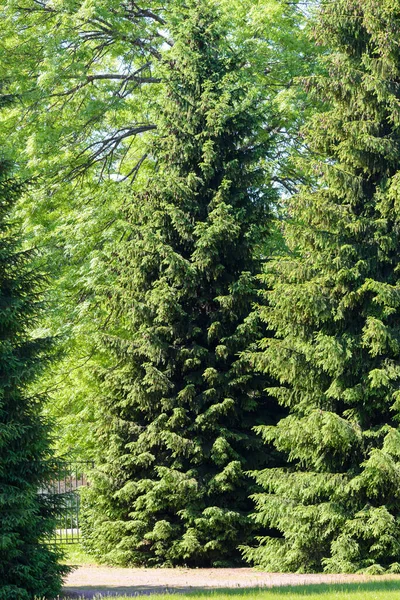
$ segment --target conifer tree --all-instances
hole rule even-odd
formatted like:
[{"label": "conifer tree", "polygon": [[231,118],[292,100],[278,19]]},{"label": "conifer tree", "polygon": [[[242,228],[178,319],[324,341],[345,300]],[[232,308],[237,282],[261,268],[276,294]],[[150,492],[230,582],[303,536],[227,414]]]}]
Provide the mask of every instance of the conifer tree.
[{"label": "conifer tree", "polygon": [[261,268],[261,247],[271,219],[270,206],[276,195],[266,177],[263,161],[273,149],[273,122],[260,89],[246,70],[248,62],[239,48],[231,47],[222,20],[209,0],[191,0],[175,14],[170,25],[174,46],[163,61],[161,76],[163,80],[157,138],[150,151],[156,165],[154,173],[129,202],[126,211],[130,225],[129,239],[116,248],[113,266],[120,282],[109,296],[111,311],[107,334],[102,340],[114,357],[112,366],[104,369],[97,438],[99,447],[98,472],[86,498],[85,527],[86,543],[90,550],[110,563],[125,564],[213,566],[237,563],[241,558],[236,546],[252,539],[255,530],[248,516],[251,505],[248,495],[252,483],[244,472],[265,466],[270,460],[252,427],[270,420],[274,407],[263,395],[264,377],[253,374],[239,354],[261,336],[260,322],[251,312],[259,285],[257,276]]},{"label": "conifer tree", "polygon": [[244,556],[266,569],[283,571],[372,572],[398,572],[400,568],[400,433],[398,428],[400,403],[400,203],[400,53],[398,33],[400,26],[400,1],[340,0],[322,4],[315,32],[317,41],[331,47],[325,61],[325,73],[308,82],[321,100],[330,102],[324,113],[311,121],[307,135],[314,158],[309,170],[320,178],[317,186],[306,187],[290,204],[291,219],[285,230],[289,253],[268,266],[266,280],[268,305],[261,316],[277,337],[263,340],[262,351],[253,357],[259,369],[275,376],[280,384],[269,390],[290,413],[275,426],[260,428],[264,441],[273,442],[289,461],[289,467],[260,470],[255,476],[266,492],[255,495],[257,508],[256,521],[271,529],[270,535],[261,539],[258,548],[246,548]]},{"label": "conifer tree", "polygon": [[42,399],[30,394],[27,387],[39,373],[48,349],[46,340],[33,338],[28,334],[36,322],[41,301],[42,276],[33,272],[31,251],[21,251],[15,237],[9,214],[20,192],[20,185],[12,177],[8,163],[3,158],[0,162],[0,600],[27,600],[36,597],[53,597],[59,592],[63,570],[57,563],[58,557],[47,542],[51,538],[54,528],[52,504],[38,493],[48,477],[49,441],[48,428],[41,415]]}]

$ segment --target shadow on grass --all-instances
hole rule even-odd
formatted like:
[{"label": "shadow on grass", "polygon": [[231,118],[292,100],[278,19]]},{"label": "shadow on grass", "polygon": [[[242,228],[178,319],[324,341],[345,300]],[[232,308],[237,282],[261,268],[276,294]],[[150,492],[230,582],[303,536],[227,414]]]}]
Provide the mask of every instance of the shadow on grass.
[{"label": "shadow on grass", "polygon": [[235,597],[239,598],[244,597],[251,599],[265,596],[267,592],[269,597],[291,595],[299,598],[314,595],[322,595],[344,593],[348,594],[355,593],[366,593],[400,591],[400,578],[395,580],[373,581],[363,583],[313,584],[305,585],[270,587],[244,588],[211,588],[195,589],[191,587],[159,587],[142,585],[125,587],[84,586],[77,588],[64,588],[64,599],[82,599],[89,600],[100,598],[128,598],[140,596],[180,595],[184,594],[194,598],[205,598],[223,596]]}]

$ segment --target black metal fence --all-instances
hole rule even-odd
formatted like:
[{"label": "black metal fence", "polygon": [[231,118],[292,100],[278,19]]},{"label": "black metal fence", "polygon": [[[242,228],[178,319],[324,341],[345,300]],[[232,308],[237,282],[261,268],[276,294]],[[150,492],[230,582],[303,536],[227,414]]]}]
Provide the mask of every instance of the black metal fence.
[{"label": "black metal fence", "polygon": [[57,523],[54,542],[62,544],[73,544],[80,542],[80,522],[79,518],[80,508],[80,489],[89,485],[87,477],[88,473],[93,469],[94,465],[92,461],[70,461],[60,460],[52,463],[51,468],[52,474],[48,484],[39,490],[39,494],[45,496],[54,501],[56,507]]}]

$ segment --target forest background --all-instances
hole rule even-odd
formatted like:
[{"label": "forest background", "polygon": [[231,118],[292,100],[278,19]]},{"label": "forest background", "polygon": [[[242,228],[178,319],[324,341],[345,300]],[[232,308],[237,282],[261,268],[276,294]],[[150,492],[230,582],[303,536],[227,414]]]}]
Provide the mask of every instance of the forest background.
[{"label": "forest background", "polygon": [[[14,218],[24,233],[23,246],[36,248],[35,268],[50,274],[46,318],[34,335],[55,337],[59,355],[34,384],[35,393],[46,394],[45,412],[53,423],[56,455],[95,461],[98,472],[85,501],[86,546],[101,559],[114,564],[240,564],[243,559],[273,570],[397,572],[399,564],[397,389],[398,370],[397,205],[398,52],[396,44],[400,10],[396,3],[348,0],[331,3],[262,1],[179,2],[46,2],[25,0],[3,4],[0,59],[3,96],[14,100],[1,114],[2,145],[28,189],[15,205]],[[202,327],[194,327],[196,310],[207,317],[208,342],[198,342]],[[201,397],[196,431],[183,413]],[[234,168],[229,148],[237,150],[243,161]],[[171,390],[178,373],[184,384],[178,393]],[[206,212],[198,217],[199,198],[207,198]],[[229,286],[220,275],[229,271]]]}]

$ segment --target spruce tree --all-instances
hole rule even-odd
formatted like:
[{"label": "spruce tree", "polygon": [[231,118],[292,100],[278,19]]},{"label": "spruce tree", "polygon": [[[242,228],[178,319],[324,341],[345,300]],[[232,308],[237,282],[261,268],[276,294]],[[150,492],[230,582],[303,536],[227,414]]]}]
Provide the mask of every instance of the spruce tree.
[{"label": "spruce tree", "polygon": [[248,516],[251,505],[248,496],[253,484],[244,472],[267,465],[270,459],[252,427],[269,421],[275,407],[263,395],[264,377],[254,374],[239,353],[261,337],[259,318],[251,313],[257,294],[262,259],[261,247],[271,219],[270,206],[276,195],[266,177],[264,159],[272,149],[274,124],[261,90],[247,70],[248,61],[239,48],[231,47],[223,21],[209,0],[191,0],[175,14],[170,24],[174,45],[163,61],[157,138],[150,151],[156,170],[125,206],[130,229],[128,239],[117,247],[112,267],[119,276],[115,290],[107,292],[111,309],[107,333],[101,339],[113,356],[112,364],[102,372],[102,394],[96,435],[98,444],[97,473],[86,497],[84,531],[88,548],[102,559],[115,564],[218,566],[241,562],[238,544],[252,541],[255,528]]},{"label": "spruce tree", "polygon": [[42,276],[33,269],[31,251],[22,251],[13,232],[14,228],[10,219],[10,212],[20,192],[20,186],[10,173],[10,166],[3,158],[0,162],[0,600],[27,600],[36,597],[54,597],[60,590],[62,573],[66,570],[57,564],[58,555],[48,543],[54,532],[53,504],[38,492],[49,477],[49,461],[50,456],[48,428],[41,414],[43,399],[31,394],[28,387],[40,371],[48,351],[47,340],[31,337],[30,332],[36,323],[41,304]]},{"label": "spruce tree", "polygon": [[289,253],[268,265],[266,280],[268,306],[261,315],[276,337],[263,340],[261,352],[253,356],[258,369],[276,377],[279,384],[269,390],[290,413],[275,426],[260,428],[261,435],[288,458],[289,467],[260,470],[255,477],[266,491],[256,495],[256,521],[270,528],[270,535],[260,539],[258,548],[246,548],[244,556],[266,569],[283,571],[370,572],[398,572],[400,568],[400,433],[398,429],[400,403],[400,184],[400,51],[399,47],[400,1],[339,0],[322,4],[315,30],[316,41],[331,48],[325,59],[324,74],[308,81],[308,85],[328,107],[307,128],[307,140],[314,154],[309,171],[319,178],[317,185],[306,187],[289,205],[290,220],[285,229]]}]

